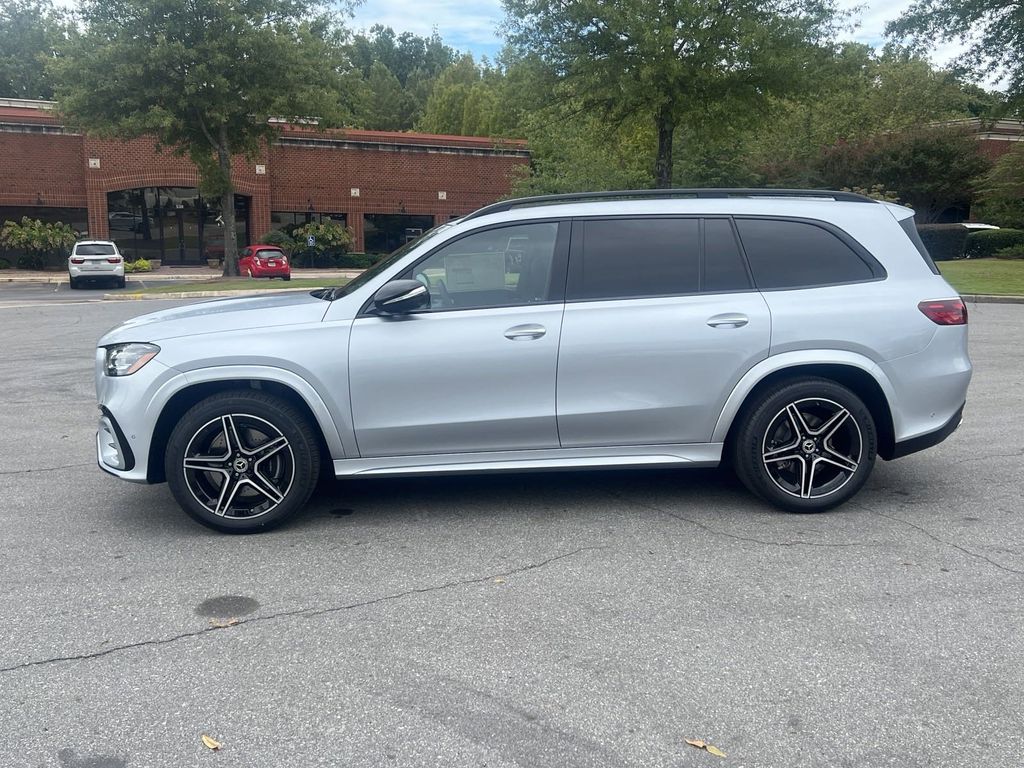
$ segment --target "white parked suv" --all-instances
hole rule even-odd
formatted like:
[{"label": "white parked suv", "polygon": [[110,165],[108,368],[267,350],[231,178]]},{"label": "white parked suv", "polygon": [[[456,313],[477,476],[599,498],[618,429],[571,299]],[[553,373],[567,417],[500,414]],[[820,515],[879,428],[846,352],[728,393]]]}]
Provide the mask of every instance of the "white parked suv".
[{"label": "white parked suv", "polygon": [[120,288],[125,288],[125,271],[123,258],[113,241],[89,240],[76,243],[68,260],[70,286],[73,290],[80,288],[84,282],[98,280],[112,284]]},{"label": "white parked suv", "polygon": [[877,458],[897,458],[941,442],[959,425],[972,370],[967,351],[967,307],[936,269],[917,234],[910,209],[849,193],[770,190],[665,190],[570,195],[504,201],[435,228],[339,288],[218,301],[166,310],[131,319],[101,338],[96,353],[96,381],[101,414],[97,443],[99,467],[128,481],[168,484],[183,510],[207,526],[234,533],[270,529],[305,505],[322,470],[340,477],[651,466],[697,467],[729,462],[752,493],[795,513],[821,511],[843,504],[863,486]]}]

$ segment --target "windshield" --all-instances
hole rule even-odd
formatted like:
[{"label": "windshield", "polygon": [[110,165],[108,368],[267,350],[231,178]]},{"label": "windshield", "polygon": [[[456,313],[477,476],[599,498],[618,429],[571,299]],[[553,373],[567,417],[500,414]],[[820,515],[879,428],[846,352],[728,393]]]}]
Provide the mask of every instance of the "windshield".
[{"label": "windshield", "polygon": [[362,286],[402,258],[414,248],[434,237],[439,233],[451,228],[452,223],[446,223],[433,228],[418,238],[407,242],[391,253],[374,264],[359,275],[344,285],[312,292],[314,296],[330,301],[346,296]]}]

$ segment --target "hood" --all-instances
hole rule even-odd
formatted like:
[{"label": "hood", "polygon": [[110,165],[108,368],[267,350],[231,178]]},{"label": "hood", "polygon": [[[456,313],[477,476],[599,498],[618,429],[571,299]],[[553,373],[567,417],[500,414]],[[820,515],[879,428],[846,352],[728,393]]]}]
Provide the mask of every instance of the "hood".
[{"label": "hood", "polygon": [[283,294],[222,299],[154,312],[130,319],[108,331],[98,342],[98,346],[127,342],[151,342],[172,338],[203,334],[318,322],[322,319],[331,304],[306,292],[288,292]]}]

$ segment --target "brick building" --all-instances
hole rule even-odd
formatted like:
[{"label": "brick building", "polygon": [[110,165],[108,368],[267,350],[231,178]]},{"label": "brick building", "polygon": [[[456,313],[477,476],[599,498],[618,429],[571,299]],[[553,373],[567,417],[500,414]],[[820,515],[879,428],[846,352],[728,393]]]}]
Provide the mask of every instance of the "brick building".
[{"label": "brick building", "polygon": [[[484,138],[352,130],[318,131],[309,127],[282,125],[280,134],[253,159],[235,158],[233,175],[239,241],[251,241],[276,228],[312,220],[334,219],[353,229],[356,251],[385,252],[433,225],[470,212],[509,193],[513,176],[530,160],[524,141],[497,142]],[[163,259],[165,263],[196,263],[217,252],[223,237],[219,199],[205,200],[199,192],[196,170],[188,159],[157,151],[152,140],[116,141],[77,134],[63,127],[52,102],[0,99],[0,222],[28,215],[48,221],[63,221],[91,237],[115,239],[127,253]]]}]

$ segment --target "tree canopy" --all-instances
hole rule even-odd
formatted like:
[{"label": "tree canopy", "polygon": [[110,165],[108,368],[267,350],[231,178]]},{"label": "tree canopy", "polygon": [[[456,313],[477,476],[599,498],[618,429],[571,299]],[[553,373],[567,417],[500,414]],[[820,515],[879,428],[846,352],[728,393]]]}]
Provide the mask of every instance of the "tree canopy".
[{"label": "tree canopy", "polygon": [[56,9],[50,0],[5,0],[0,6],[0,97],[27,99],[49,99],[53,97],[53,79],[46,66],[47,62],[56,58],[63,48],[69,33],[69,23],[65,13]]},{"label": "tree canopy", "polygon": [[1009,97],[1019,105],[1024,96],[1024,5],[1017,1],[997,0],[916,0],[899,18],[887,25],[886,31],[889,36],[898,40],[906,40],[920,50],[926,50],[935,43],[952,41],[966,44],[966,50],[959,58],[959,65],[974,73],[992,76],[1007,76]]},{"label": "tree canopy", "polygon": [[557,78],[556,98],[564,98],[567,89],[583,108],[616,123],[636,116],[652,123],[658,136],[653,175],[657,186],[669,186],[673,173],[673,144],[677,128],[685,130],[729,111],[763,110],[768,94],[787,94],[801,89],[807,64],[821,54],[819,45],[831,35],[836,14],[832,0],[633,0],[627,3],[608,3],[598,0],[564,3],[553,0],[504,0],[510,43],[520,51],[536,54]]},{"label": "tree canopy", "polygon": [[85,0],[80,8],[85,29],[73,37],[53,68],[59,83],[57,92],[62,112],[71,123],[100,135],[126,138],[149,135],[170,151],[187,154],[198,168],[204,192],[221,197],[225,234],[225,274],[237,274],[233,188],[230,176],[233,155],[251,155],[276,131],[269,118],[280,117],[298,121],[315,117],[321,124],[341,120],[346,93],[345,64],[338,56],[335,21],[316,0],[190,0],[184,3],[161,0]]}]

